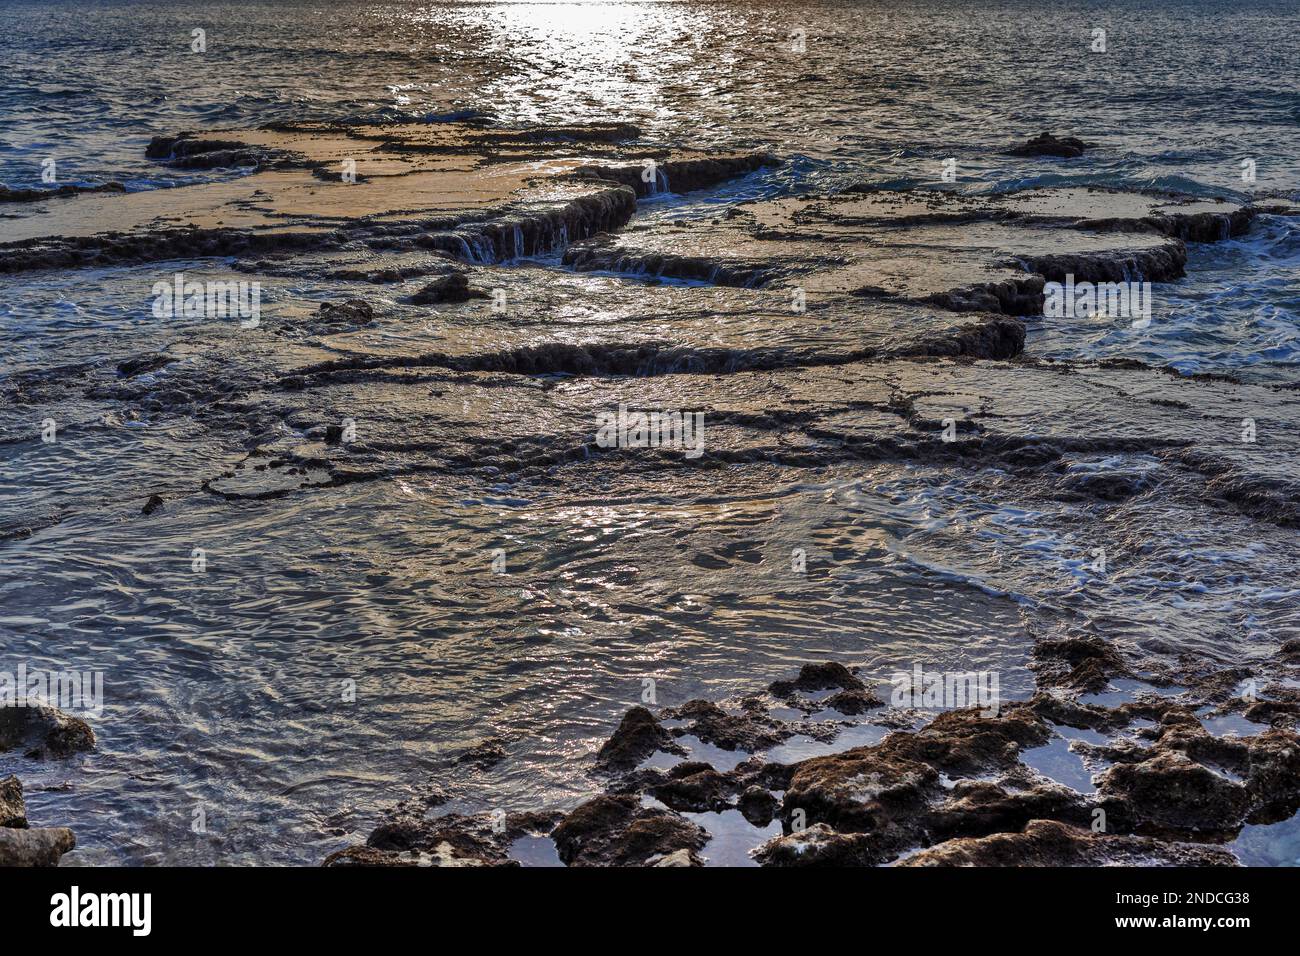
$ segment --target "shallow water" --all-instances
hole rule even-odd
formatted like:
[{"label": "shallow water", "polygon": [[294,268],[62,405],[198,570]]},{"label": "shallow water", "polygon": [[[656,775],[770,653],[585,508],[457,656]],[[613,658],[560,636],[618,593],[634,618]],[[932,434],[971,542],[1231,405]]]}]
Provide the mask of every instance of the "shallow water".
[{"label": "shallow water", "polygon": [[[885,464],[791,468],[760,460],[686,478],[613,467],[556,469],[552,483],[417,474],[264,501],[225,501],[194,489],[246,455],[241,441],[185,419],[62,395],[0,415],[0,518],[37,528],[31,538],[0,542],[0,647],[7,662],[105,672],[106,702],[95,753],[43,765],[0,754],[0,772],[22,775],[32,821],[73,826],[79,846],[66,863],[311,863],[366,836],[378,810],[432,782],[449,790],[449,810],[570,805],[593,788],[582,766],[653,679],[660,706],[748,691],[820,659],[859,665],[874,683],[911,668],[998,671],[1006,699],[1031,692],[1031,642],[1059,616],[1072,615],[1116,641],[1160,654],[1169,641],[1227,665],[1261,657],[1300,628],[1294,533],[1171,500],[1118,506],[1103,529],[1080,530],[1078,509],[1023,493],[1001,474]],[[937,186],[943,159],[958,158],[958,189],[980,192],[1040,184],[1135,185],[1241,198],[1300,191],[1300,51],[1300,12],[1273,4],[1107,5],[908,3],[332,4],[317,1],[238,5],[9,3],[0,40],[0,182],[40,186],[41,159],[56,158],[60,182],[119,180],[135,191],[236,173],[174,171],[142,158],[151,135],[290,120],[444,119],[471,111],[502,123],[625,120],[670,145],[770,147],[790,161],[708,193],[643,202],[639,223],[709,215],[737,200],[864,182]],[[691,346],[847,349],[901,313],[832,307],[797,325],[754,292],[569,273],[553,257],[504,266],[492,278],[518,305],[509,315],[412,309],[383,287],[366,294],[397,320],[326,343],[334,352],[486,351],[548,338],[617,340],[632,331]],[[1264,216],[1243,238],[1190,250],[1189,279],[1158,287],[1154,325],[1141,334],[1091,321],[1030,328],[1030,355],[1131,358],[1270,381],[1295,381],[1300,292],[1295,221]],[[189,371],[317,361],[315,348],[267,333],[255,349],[229,323],[151,318],[146,293],[160,272],[237,277],[223,260],[3,278],[1,377],[170,349]],[[522,422],[558,447],[589,406],[582,379],[546,381],[548,406],[491,380],[454,386],[462,423],[487,442]],[[263,279],[263,310],[272,325],[338,295],[335,286],[292,277]],[[1073,163],[999,156],[998,150],[1044,128],[1085,137],[1100,147]],[[733,813],[699,815],[718,834],[712,862],[743,862],[751,828]],[[759,379],[692,386],[744,407],[776,400]],[[430,420],[432,441],[455,440],[434,398],[403,411],[409,428]],[[1252,828],[1240,839],[1252,862],[1290,862],[1293,850],[1267,850],[1273,829]],[[486,769],[453,763],[464,749],[496,738],[508,758]],[[74,440],[49,446],[23,439],[49,413]],[[1143,470],[1142,454],[1072,461],[1074,469]],[[1104,578],[1086,570],[1096,547],[1120,558]],[[139,506],[154,492],[175,500],[145,524]],[[824,745],[798,738],[783,745],[794,756],[825,752]],[[1108,29],[1109,53],[1086,52],[1096,26]],[[520,849],[535,866],[554,862],[546,844]],[[1258,182],[1241,182],[1241,157],[1258,156]],[[207,29],[207,53],[189,53],[191,29]],[[806,551],[809,573],[791,573],[793,550]],[[493,549],[505,550],[506,574],[492,571]],[[912,308],[908,323],[938,321]]]}]

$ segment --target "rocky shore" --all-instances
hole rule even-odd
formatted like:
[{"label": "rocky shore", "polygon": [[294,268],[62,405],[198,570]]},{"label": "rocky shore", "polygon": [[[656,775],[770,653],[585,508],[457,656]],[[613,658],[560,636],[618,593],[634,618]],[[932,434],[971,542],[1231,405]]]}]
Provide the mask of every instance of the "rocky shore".
[{"label": "rocky shore", "polygon": [[[47,706],[0,707],[0,753],[16,751],[33,760],[56,759],[94,748],[94,732],[83,720],[67,715]],[[56,866],[63,854],[75,848],[76,841],[72,830],[66,827],[33,827],[28,820],[21,782],[15,775],[0,779],[0,867]]]},{"label": "rocky shore", "polygon": [[[1300,808],[1300,738],[1293,730],[1300,700],[1248,705],[1224,696],[1225,674],[1210,675],[1186,693],[1170,698],[1152,687],[1131,703],[1110,707],[1081,701],[1079,689],[1123,668],[1103,642],[1080,640],[1038,647],[1040,690],[1027,700],[1005,704],[994,717],[972,708],[930,716],[888,708],[872,689],[841,664],[806,665],[796,678],[721,704],[699,699],[658,713],[632,708],[596,756],[591,779],[603,792],[567,812],[430,815],[438,800],[400,804],[362,846],[341,850],[325,860],[328,866],[375,865],[477,866],[519,865],[519,850],[549,839],[560,862],[572,866],[698,866],[707,861],[715,833],[739,826],[750,841],[752,858],[761,865],[1044,866],[1122,865],[1233,866],[1237,858],[1222,846],[1246,824],[1284,820]],[[1070,751],[1095,773],[1095,791],[1085,794],[1056,782],[1021,758],[1046,747]],[[824,744],[827,754],[796,761],[770,760],[770,750],[795,738]],[[1197,716],[1240,715],[1257,726],[1238,736],[1215,736]],[[837,741],[858,738],[871,729],[883,739],[873,745],[836,747]],[[693,751],[719,750],[731,765],[719,769]],[[1286,647],[1279,658],[1300,657],[1300,647]],[[1088,740],[1101,731],[1111,738],[1102,745]]]},{"label": "rocky shore", "polygon": [[[781,163],[761,148],[706,154],[643,143],[626,123],[508,130],[471,122],[393,127],[294,126],[155,138],[148,155],[178,168],[242,168],[247,174],[169,190],[24,198],[0,230],[0,270],[11,275],[225,257],[238,275],[329,287],[330,301],[293,301],[264,318],[255,335],[219,323],[134,353],[24,369],[0,381],[0,400],[24,413],[0,420],[0,443],[33,444],[46,414],[72,439],[141,423],[182,424],[217,451],[129,475],[110,462],[86,501],[112,496],[145,534],[192,507],[334,496],[412,478],[445,485],[455,497],[566,494],[585,502],[655,492],[688,505],[769,494],[776,485],[960,488],[963,508],[1022,508],[1157,581],[1197,561],[1197,548],[1164,533],[1172,524],[1286,556],[1300,524],[1300,390],[1128,361],[1052,361],[1025,353],[1026,327],[1039,319],[1048,282],[1173,282],[1186,274],[1189,245],[1240,236],[1262,210],[1292,217],[1294,207],[1076,187],[973,196],[943,191],[869,188],[733,203],[713,217],[640,219],[648,198],[716,187]],[[1176,620],[1151,633],[1105,626],[1105,569],[1093,593],[1023,609],[1033,688],[991,716],[966,708],[936,712],[887,706],[882,686],[844,661],[828,661],[738,698],[630,710],[589,762],[591,798],[577,805],[492,814],[441,813],[442,797],[403,802],[359,845],[330,855],[328,865],[695,865],[718,861],[722,842],[762,865],[1233,865],[1227,843],[1246,826],[1287,819],[1300,805],[1296,640],[1257,640],[1243,658],[1180,642]],[[594,412],[625,407],[700,410],[709,436],[696,458],[665,448],[604,447],[594,439]],[[73,844],[68,830],[23,830],[21,788],[4,780],[0,859],[52,863]],[[94,744],[86,726],[0,711],[0,747],[58,754]],[[806,580],[828,587],[856,529],[852,513],[820,525]],[[75,517],[82,501],[27,512],[0,527],[0,545],[26,540]],[[559,322],[555,304],[575,275],[592,282],[602,308]],[[1079,760],[1089,782],[1069,787],[1042,769],[1045,759]],[[692,559],[715,572],[749,563],[739,547]],[[568,268],[503,268],[546,253]],[[505,298],[515,320],[494,322],[493,302]],[[469,763],[509,761],[505,750],[469,756]],[[438,334],[412,333],[436,315]]]}]

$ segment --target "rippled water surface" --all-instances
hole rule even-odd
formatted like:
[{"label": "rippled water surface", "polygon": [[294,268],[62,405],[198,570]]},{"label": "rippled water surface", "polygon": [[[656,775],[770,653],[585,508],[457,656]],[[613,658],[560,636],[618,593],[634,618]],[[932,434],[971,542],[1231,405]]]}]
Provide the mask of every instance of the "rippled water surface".
[{"label": "rippled water surface", "polygon": [[[645,474],[572,469],[551,485],[414,474],[273,500],[228,502],[193,490],[247,451],[183,418],[106,419],[100,406],[60,407],[78,442],[0,445],[0,505],[7,522],[43,525],[28,539],[0,542],[0,652],[29,666],[104,671],[107,698],[95,753],[41,766],[0,754],[0,772],[21,772],[32,820],[73,826],[79,845],[67,863],[311,863],[365,835],[379,809],[432,782],[451,791],[450,808],[565,806],[592,788],[579,770],[652,677],[662,705],[750,690],[814,660],[841,659],[879,680],[919,659],[937,669],[997,669],[1007,698],[1032,692],[1028,653],[1043,620],[1075,613],[1116,639],[1157,648],[1175,628],[1186,647],[1231,661],[1299,628],[1295,535],[1241,518],[1212,525],[1176,502],[1119,513],[1106,546],[1133,559],[1104,583],[1080,569],[1097,540],[1082,540],[1068,509],[1025,499],[998,471],[919,471],[901,463],[797,469],[754,460],[717,472]],[[957,189],[979,192],[1064,183],[1157,188],[1240,199],[1300,191],[1300,13],[1292,4],[810,3],[6,3],[0,13],[0,183],[38,187],[43,159],[56,158],[62,182],[119,181],[136,191],[236,173],[168,169],[143,158],[154,134],[305,119],[351,122],[479,116],[503,124],[618,120],[667,145],[772,148],[787,164],[706,194],[643,204],[639,222],[712,214],[732,201],[850,184],[938,185],[943,159],[958,159]],[[1128,357],[1274,382],[1297,379],[1300,245],[1294,219],[1264,216],[1240,239],[1192,249],[1187,279],[1158,289],[1155,323],[1141,334],[1097,319],[1030,328],[1029,353],[1062,357]],[[567,326],[584,335],[645,331],[672,342],[687,328],[731,342],[755,333],[803,347],[854,347],[853,317],[831,313],[815,333],[788,331],[748,290],[629,283],[536,260],[503,268],[497,281],[521,307],[495,325],[449,312],[347,343],[379,353],[445,347],[492,348]],[[0,278],[0,376],[155,351],[248,363],[229,323],[152,319],[142,294],[158,270],[136,267]],[[489,383],[462,398],[463,420],[485,436],[509,416],[535,415],[538,435],[561,427]],[[998,155],[1010,143],[1047,129],[1091,139],[1098,148],[1070,164]],[[337,294],[311,280],[265,279],[264,308],[272,321]],[[509,758],[486,769],[453,762],[458,753],[495,739]],[[766,397],[755,384],[717,387],[729,400],[759,408]],[[144,524],[139,506],[151,493],[182,498]],[[1079,458],[1070,468],[1145,468],[1137,454],[1116,463]],[[225,261],[176,264],[196,274],[234,277]],[[580,407],[582,383],[560,381],[554,401]],[[788,574],[793,549],[808,551],[808,574]],[[1251,833],[1252,859],[1272,862],[1265,837]],[[1088,52],[1096,27],[1107,29],[1108,53]],[[1257,158],[1258,181],[1242,183],[1241,158]],[[192,30],[206,30],[206,53],[190,53]],[[506,574],[490,568],[495,548],[507,554]],[[407,309],[378,287],[376,306]],[[192,571],[193,549],[205,551],[207,571]]]}]

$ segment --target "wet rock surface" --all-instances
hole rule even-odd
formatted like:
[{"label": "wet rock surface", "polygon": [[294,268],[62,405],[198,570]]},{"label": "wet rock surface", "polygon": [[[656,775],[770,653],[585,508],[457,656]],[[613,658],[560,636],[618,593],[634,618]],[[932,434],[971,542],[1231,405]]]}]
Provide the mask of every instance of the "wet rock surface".
[{"label": "wet rock surface", "polygon": [[615,865],[657,865],[683,851],[690,865],[697,865],[696,852],[707,842],[707,834],[703,829],[677,814],[658,809],[643,807],[635,797],[601,796],[581,805],[570,812],[551,834],[563,862],[569,866]]},{"label": "wet rock surface", "polygon": [[[4,548],[110,523],[149,537],[191,520],[208,530],[290,514],[295,535],[357,513],[461,516],[475,506],[509,510],[647,507],[647,527],[683,521],[663,550],[629,554],[553,588],[548,567],[517,556],[461,627],[512,644],[511,667],[539,667],[560,633],[635,636],[737,627],[769,667],[739,698],[696,687],[669,703],[606,713],[585,798],[533,814],[492,815],[445,797],[394,811],[365,846],[339,851],[329,865],[506,865],[523,861],[515,842],[534,840],[569,865],[694,865],[718,857],[720,816],[749,823],[753,862],[888,864],[900,861],[1226,859],[1210,842],[1295,812],[1296,648],[1227,620],[1198,628],[1192,612],[1146,632],[1124,584],[1191,595],[1239,586],[1241,565],[1266,552],[1284,570],[1300,518],[1300,393],[1288,388],[1123,361],[1047,361],[1025,350],[1049,281],[1175,280],[1189,268],[1188,245],[1241,235],[1256,212],[1235,202],[1074,187],[980,196],[871,188],[733,204],[691,219],[647,216],[643,156],[652,154],[669,190],[705,188],[770,169],[765,154],[652,150],[622,124],[521,131],[457,122],[423,129],[301,127],[165,139],[151,148],[159,162],[246,165],[249,174],[155,196],[82,195],[26,204],[0,231],[0,271],[234,258],[232,272],[278,285],[259,329],[212,322],[153,337],[129,355],[76,354],[0,378],[0,443],[20,456],[42,450],[41,420],[55,414],[69,454],[88,441],[113,466],[89,470],[85,494],[62,498],[23,488],[0,528]],[[886,601],[921,601],[951,661],[1001,654],[1030,673],[996,713],[893,705],[883,660],[846,657],[773,674],[770,662],[803,659],[762,640],[778,620],[820,647],[826,633],[868,633],[884,647],[896,636],[871,621]],[[618,408],[698,410],[707,426],[700,452],[597,443],[595,413]],[[55,756],[94,745],[88,726],[0,710],[0,747]],[[529,734],[478,730],[448,758],[448,781],[505,774]],[[418,567],[422,603],[464,584],[455,562],[428,558],[443,542],[421,539],[394,569],[369,568],[377,589]],[[1022,572],[991,544],[1020,536],[1054,563]],[[746,533],[693,537],[719,508],[756,513]],[[589,530],[538,521],[519,533],[583,543]],[[1219,718],[1250,724],[1251,739],[1229,741],[1209,729]],[[837,518],[809,520],[792,501],[833,501]],[[485,537],[479,528],[455,543],[478,570]],[[1007,640],[946,621],[954,605]],[[899,559],[893,522],[908,523],[915,549]],[[347,156],[359,158],[357,182],[329,180]],[[525,633],[514,595],[524,595],[541,625]],[[1284,595],[1294,580],[1280,571],[1259,585]],[[372,540],[328,559],[348,569]],[[612,582],[609,606],[590,598],[594,580]],[[504,312],[479,299],[478,290],[505,290]],[[1207,558],[1249,539],[1252,555]],[[940,523],[956,543],[926,549]],[[1042,600],[1032,578],[1064,581]],[[1250,652],[1228,666],[1221,641]],[[350,542],[374,530],[359,522],[341,535]],[[710,594],[687,593],[695,577],[708,578]],[[783,538],[785,506],[801,531]],[[149,441],[139,459],[115,456]],[[1266,440],[1243,440],[1247,420]]]},{"label": "wet rock surface", "polygon": [[790,198],[735,205],[720,219],[682,223],[652,232],[633,230],[574,243],[564,254],[564,263],[578,270],[611,271],[636,276],[699,280],[729,286],[803,290],[808,295],[846,294],[934,305],[955,311],[981,311],[1020,315],[1043,314],[1045,282],[1074,282],[1171,281],[1184,276],[1187,253],[1183,241],[1214,241],[1244,232],[1254,212],[1228,201],[1189,201],[1171,195],[1126,193],[1078,188],[1034,190],[984,197],[932,191],[882,191],[864,187],[826,196]]},{"label": "wet rock surface", "polygon": [[65,757],[72,754],[93,749],[95,742],[94,732],[84,720],[66,714],[46,705],[30,704],[25,706],[0,706],[0,751],[17,750],[34,757]]},{"label": "wet rock surface", "polygon": [[1028,825],[1023,832],[997,834],[980,838],[954,840],[923,851],[900,862],[901,866],[1099,866],[1103,865],[1204,867],[1237,865],[1235,856],[1220,847],[1164,843],[1136,837],[1098,835],[1053,821],[1037,820]]},{"label": "wet rock surface", "polygon": [[[1077,691],[1044,693],[991,710],[955,709],[928,716],[918,730],[890,730],[888,714],[837,719],[826,727],[826,755],[776,762],[766,755],[787,738],[754,732],[795,688],[811,693],[833,687],[871,691],[847,667],[830,662],[805,667],[796,678],[775,682],[766,694],[749,694],[732,709],[700,700],[661,712],[664,722],[696,721],[679,729],[690,744],[677,747],[648,708],[633,708],[597,756],[593,786],[603,779],[606,792],[569,810],[530,814],[412,817],[403,809],[373,832],[366,846],[336,853],[329,865],[384,865],[400,861],[393,854],[442,850],[440,860],[500,864],[510,861],[509,843],[524,831],[550,839],[564,865],[708,865],[712,835],[697,819],[736,810],[756,829],[749,857],[762,866],[1088,866],[1111,865],[1234,866],[1238,859],[1221,845],[1249,821],[1284,819],[1300,807],[1300,736],[1290,730],[1262,728],[1257,736],[1221,738],[1207,732],[1190,704],[1151,696],[1112,707],[1078,701]],[[1056,740],[1064,751],[1072,725],[1106,729],[1116,735],[1114,745],[1069,744],[1105,770],[1093,777],[1098,786],[1082,791],[1054,780],[1025,761]],[[745,732],[712,740],[696,733],[700,720],[711,721],[743,711]],[[723,770],[694,756],[698,747],[733,743],[745,758]],[[842,745],[876,719],[882,742],[868,746]],[[764,840],[760,833],[775,820],[782,833]],[[655,761],[664,757],[676,759],[666,770]]]},{"label": "wet rock surface", "polygon": [[71,830],[64,827],[30,828],[21,785],[17,777],[0,778],[0,867],[48,867],[58,865],[60,858],[75,847],[75,838]]},{"label": "wet rock surface", "polygon": [[634,767],[657,750],[685,753],[672,742],[671,736],[648,709],[638,707],[631,710],[625,715],[618,728],[597,754],[597,764],[612,769]]},{"label": "wet rock surface", "polygon": [[1078,138],[1068,136],[1058,137],[1048,132],[1044,132],[1008,150],[1008,154],[1019,156],[1051,156],[1070,158],[1081,156],[1091,145]]},{"label": "wet rock surface", "polygon": [[70,829],[60,828],[34,828],[30,829],[0,828],[0,867],[44,867],[57,866],[62,855],[75,848],[75,837]]}]

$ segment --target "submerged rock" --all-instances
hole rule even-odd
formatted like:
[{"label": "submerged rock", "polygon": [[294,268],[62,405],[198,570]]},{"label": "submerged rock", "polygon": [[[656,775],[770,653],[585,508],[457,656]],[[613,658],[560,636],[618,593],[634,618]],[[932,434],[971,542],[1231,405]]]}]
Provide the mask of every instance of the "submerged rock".
[{"label": "submerged rock", "polygon": [[109,182],[93,186],[84,186],[68,184],[48,189],[12,189],[0,183],[0,203],[10,202],[15,203],[34,202],[86,193],[120,193],[125,192],[124,184],[117,182]]},{"label": "submerged rock", "polygon": [[328,332],[336,332],[369,325],[374,321],[375,315],[373,307],[363,299],[354,298],[336,303],[325,302],[320,305],[312,325],[313,331]]},{"label": "submerged rock", "polygon": [[655,161],[653,166],[640,165],[620,166],[583,166],[574,171],[575,178],[603,180],[617,182],[635,190],[638,196],[648,196],[666,192],[684,193],[712,187],[720,183],[762,168],[779,165],[780,161],[769,152],[742,154],[729,154],[678,159],[670,158]]},{"label": "submerged rock", "polygon": [[503,740],[494,738],[485,741],[459,754],[456,759],[456,764],[467,765],[480,769],[487,769],[505,760],[507,754]]},{"label": "submerged rock", "polygon": [[1036,156],[1053,156],[1065,158],[1074,158],[1080,156],[1093,145],[1073,137],[1057,137],[1046,131],[1021,144],[1006,150],[1007,154],[1025,157]]}]

